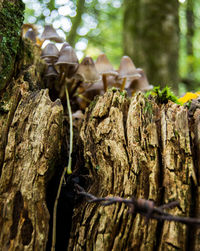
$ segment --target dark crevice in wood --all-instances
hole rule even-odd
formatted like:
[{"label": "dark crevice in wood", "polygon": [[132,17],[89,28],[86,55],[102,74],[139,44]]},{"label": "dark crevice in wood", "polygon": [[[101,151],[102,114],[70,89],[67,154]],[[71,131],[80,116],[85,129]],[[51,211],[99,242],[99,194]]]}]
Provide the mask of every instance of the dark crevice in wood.
[{"label": "dark crevice in wood", "polygon": [[15,92],[14,98],[11,109],[8,115],[6,116],[9,116],[5,119],[7,119],[7,123],[6,124],[3,128],[1,133],[2,141],[0,148],[1,149],[0,160],[0,176],[1,178],[1,174],[4,161],[5,153],[5,148],[7,144],[8,138],[9,129],[13,119],[14,115],[15,112],[20,101],[21,97],[21,95],[19,90],[18,88]]},{"label": "dark crevice in wood", "polygon": [[[163,167],[164,169],[163,162],[162,153],[163,151],[161,133],[161,120],[160,118],[156,120],[157,133],[158,137],[158,149],[157,147],[158,155],[158,159],[159,165],[158,163],[159,168],[158,181],[159,192],[158,197],[158,201],[160,205],[164,203],[164,191],[163,182],[164,172]],[[159,221],[157,224],[156,231],[156,236],[157,236],[154,250],[156,251],[159,250],[159,246],[161,242],[163,225],[163,222]],[[158,115],[156,116],[160,117],[160,108],[158,108],[157,111]]]}]

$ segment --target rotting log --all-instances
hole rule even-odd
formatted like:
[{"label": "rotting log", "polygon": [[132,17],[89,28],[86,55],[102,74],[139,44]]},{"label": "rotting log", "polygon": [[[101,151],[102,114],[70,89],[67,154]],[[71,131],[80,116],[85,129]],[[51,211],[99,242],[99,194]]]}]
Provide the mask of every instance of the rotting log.
[{"label": "rotting log", "polygon": [[[169,101],[166,105],[159,105],[152,99],[148,99],[140,93],[136,95],[130,100],[118,91],[108,91],[103,97],[99,97],[87,110],[86,117],[80,133],[84,148],[84,159],[90,175],[90,185],[87,190],[98,197],[109,196],[114,196],[143,198],[152,200],[158,205],[176,200],[180,200],[180,207],[168,210],[171,214],[182,216],[199,216],[199,179],[197,175],[199,171],[199,120],[200,112],[198,108],[194,115],[195,121],[189,120],[187,108]],[[199,250],[199,230],[195,230],[194,227],[189,228],[182,224],[171,222],[157,222],[151,219],[147,226],[142,216],[129,214],[127,208],[120,204],[104,207],[97,204],[90,204],[83,202],[74,209],[73,222],[68,250],[185,250],[189,247],[193,250]],[[193,229],[193,236],[189,235],[191,229]]]}]

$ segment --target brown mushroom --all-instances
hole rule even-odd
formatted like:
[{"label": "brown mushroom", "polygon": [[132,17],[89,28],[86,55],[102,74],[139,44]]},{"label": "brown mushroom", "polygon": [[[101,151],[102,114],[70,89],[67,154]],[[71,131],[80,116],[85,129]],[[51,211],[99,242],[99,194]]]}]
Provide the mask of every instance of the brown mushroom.
[{"label": "brown mushroom", "polygon": [[85,83],[82,83],[78,90],[77,97],[77,101],[79,105],[80,109],[85,110],[85,109],[94,98],[95,96],[99,95],[103,95],[104,92],[103,87],[103,82],[100,80],[94,84],[89,86]]},{"label": "brown mushroom", "polygon": [[54,28],[53,29],[52,25],[45,25],[44,31],[43,32],[41,36],[41,39],[44,40],[49,40],[54,41],[58,43],[62,43],[63,41],[63,40],[58,34]]},{"label": "brown mushroom", "polygon": [[33,29],[28,29],[28,30],[25,34],[25,38],[27,38],[34,42],[35,44],[36,42],[36,34]]},{"label": "brown mushroom", "polygon": [[38,31],[35,25],[33,24],[23,24],[22,27],[22,36],[24,37],[28,30],[31,29],[34,31],[35,35],[38,35]]},{"label": "brown mushroom", "polygon": [[44,59],[47,64],[54,64],[57,60],[59,55],[59,51],[55,45],[56,44],[50,43],[48,44],[47,44],[45,48],[42,51],[41,58]]},{"label": "brown mushroom", "polygon": [[78,68],[76,75],[76,78],[78,78],[84,82],[84,83],[88,83],[92,84],[100,80],[100,76],[99,73],[98,73],[93,60],[91,57],[85,57],[82,61]]},{"label": "brown mushroom", "polygon": [[123,56],[121,60],[120,65],[118,72],[119,74],[118,79],[121,80],[121,79],[123,80],[121,86],[121,92],[125,88],[127,80],[129,80],[131,83],[134,80],[138,79],[142,76],[136,71],[136,68],[134,64],[130,58],[131,57],[125,56]]},{"label": "brown mushroom", "polygon": [[55,66],[59,67],[59,70],[62,75],[63,72],[65,76],[69,78],[71,78],[76,71],[78,67],[78,59],[74,50],[70,45],[66,43],[66,44],[62,45],[65,47],[62,47],[60,53],[59,52],[59,57],[56,63],[55,62]]},{"label": "brown mushroom", "polygon": [[153,89],[153,86],[151,85],[149,85],[149,83],[145,73],[142,68],[137,68],[136,70],[141,76],[140,78],[132,81],[129,87],[132,92],[132,96],[135,92],[140,91],[145,91],[143,92]]},{"label": "brown mushroom", "polygon": [[60,50],[60,55],[65,47],[70,46],[70,44],[66,42],[64,42]]},{"label": "brown mushroom", "polygon": [[[75,83],[75,87],[72,90],[73,95],[77,89],[79,87],[77,96],[81,97],[81,101],[82,100],[88,104],[91,101],[89,96],[89,98],[88,98],[84,95],[81,94],[84,93],[90,89],[93,85],[95,82],[95,87],[97,82],[101,82],[100,76],[96,69],[93,59],[90,57],[85,57],[80,64],[75,76],[75,80],[78,81]],[[101,89],[102,91],[102,87],[101,85]],[[85,108],[85,103],[84,106]]]},{"label": "brown mushroom", "polygon": [[48,65],[47,69],[45,73],[45,77],[49,78],[52,77],[58,77],[58,74],[56,70],[53,65]]},{"label": "brown mushroom", "polygon": [[114,77],[118,76],[118,75],[117,71],[115,71],[112,65],[109,61],[105,54],[103,53],[99,55],[97,59],[95,64],[96,68],[99,73],[100,74],[102,75],[102,79],[104,88],[104,92],[106,92],[108,87],[107,78],[107,76],[116,76]]}]

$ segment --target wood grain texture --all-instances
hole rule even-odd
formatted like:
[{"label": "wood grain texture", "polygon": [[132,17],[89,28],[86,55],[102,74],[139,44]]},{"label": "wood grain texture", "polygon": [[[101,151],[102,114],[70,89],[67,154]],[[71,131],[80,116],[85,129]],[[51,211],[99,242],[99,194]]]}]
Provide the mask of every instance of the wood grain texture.
[{"label": "wood grain texture", "polygon": [[[189,216],[194,200],[192,186],[197,187],[196,171],[193,164],[194,158],[191,145],[190,131],[188,121],[187,109],[169,101],[167,105],[157,105],[153,100],[145,98],[140,92],[130,100],[125,97],[123,93],[110,90],[103,97],[99,97],[89,108],[86,113],[86,118],[81,130],[81,136],[84,146],[84,158],[90,174],[91,184],[87,191],[98,197],[105,196],[115,196],[144,198],[152,200],[158,205],[179,199],[181,208],[169,209],[168,212],[182,216]],[[105,207],[85,202],[76,206],[74,213],[72,230],[68,250],[186,250],[190,242],[187,227],[179,223],[167,222],[159,224],[152,219],[147,226],[144,220],[140,215],[132,215],[128,213],[128,209],[118,204]]]},{"label": "wood grain texture", "polygon": [[59,100],[52,102],[49,97],[47,89],[41,89],[41,71],[45,68],[40,58],[40,50],[29,41],[25,41],[22,46],[21,51],[21,55],[18,55],[19,59],[15,66],[17,70],[18,74],[14,76],[6,88],[1,94],[0,113],[0,141],[1,145],[0,160],[0,250],[46,250],[46,246],[49,228],[49,214],[46,203],[46,187],[48,181],[55,171],[56,163],[60,153],[63,124],[63,108]]}]

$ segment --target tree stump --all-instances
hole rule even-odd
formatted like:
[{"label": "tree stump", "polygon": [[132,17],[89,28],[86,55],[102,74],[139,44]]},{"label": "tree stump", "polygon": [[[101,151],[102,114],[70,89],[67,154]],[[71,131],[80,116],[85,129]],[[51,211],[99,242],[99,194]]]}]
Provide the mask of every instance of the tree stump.
[{"label": "tree stump", "polygon": [[[152,200],[158,205],[176,200],[180,200],[180,207],[168,210],[171,214],[182,216],[199,216],[199,204],[198,185],[199,181],[196,177],[199,169],[196,159],[198,151],[195,155],[194,148],[199,149],[198,130],[192,131],[189,125],[187,108],[169,101],[166,105],[159,105],[152,99],[145,98],[143,94],[139,93],[130,100],[118,91],[108,91],[104,96],[99,98],[86,112],[86,117],[81,130],[81,136],[84,146],[84,157],[90,174],[91,182],[88,191],[98,197],[109,196],[114,196],[143,198]],[[189,247],[198,250],[199,246],[199,234],[194,233],[191,239],[190,228],[182,224],[173,222],[157,222],[151,219],[147,226],[142,216],[129,214],[124,205],[118,204],[105,207],[95,204],[78,204],[74,212],[70,241],[68,250],[185,250]],[[199,128],[199,108],[195,113],[195,127]]]}]

